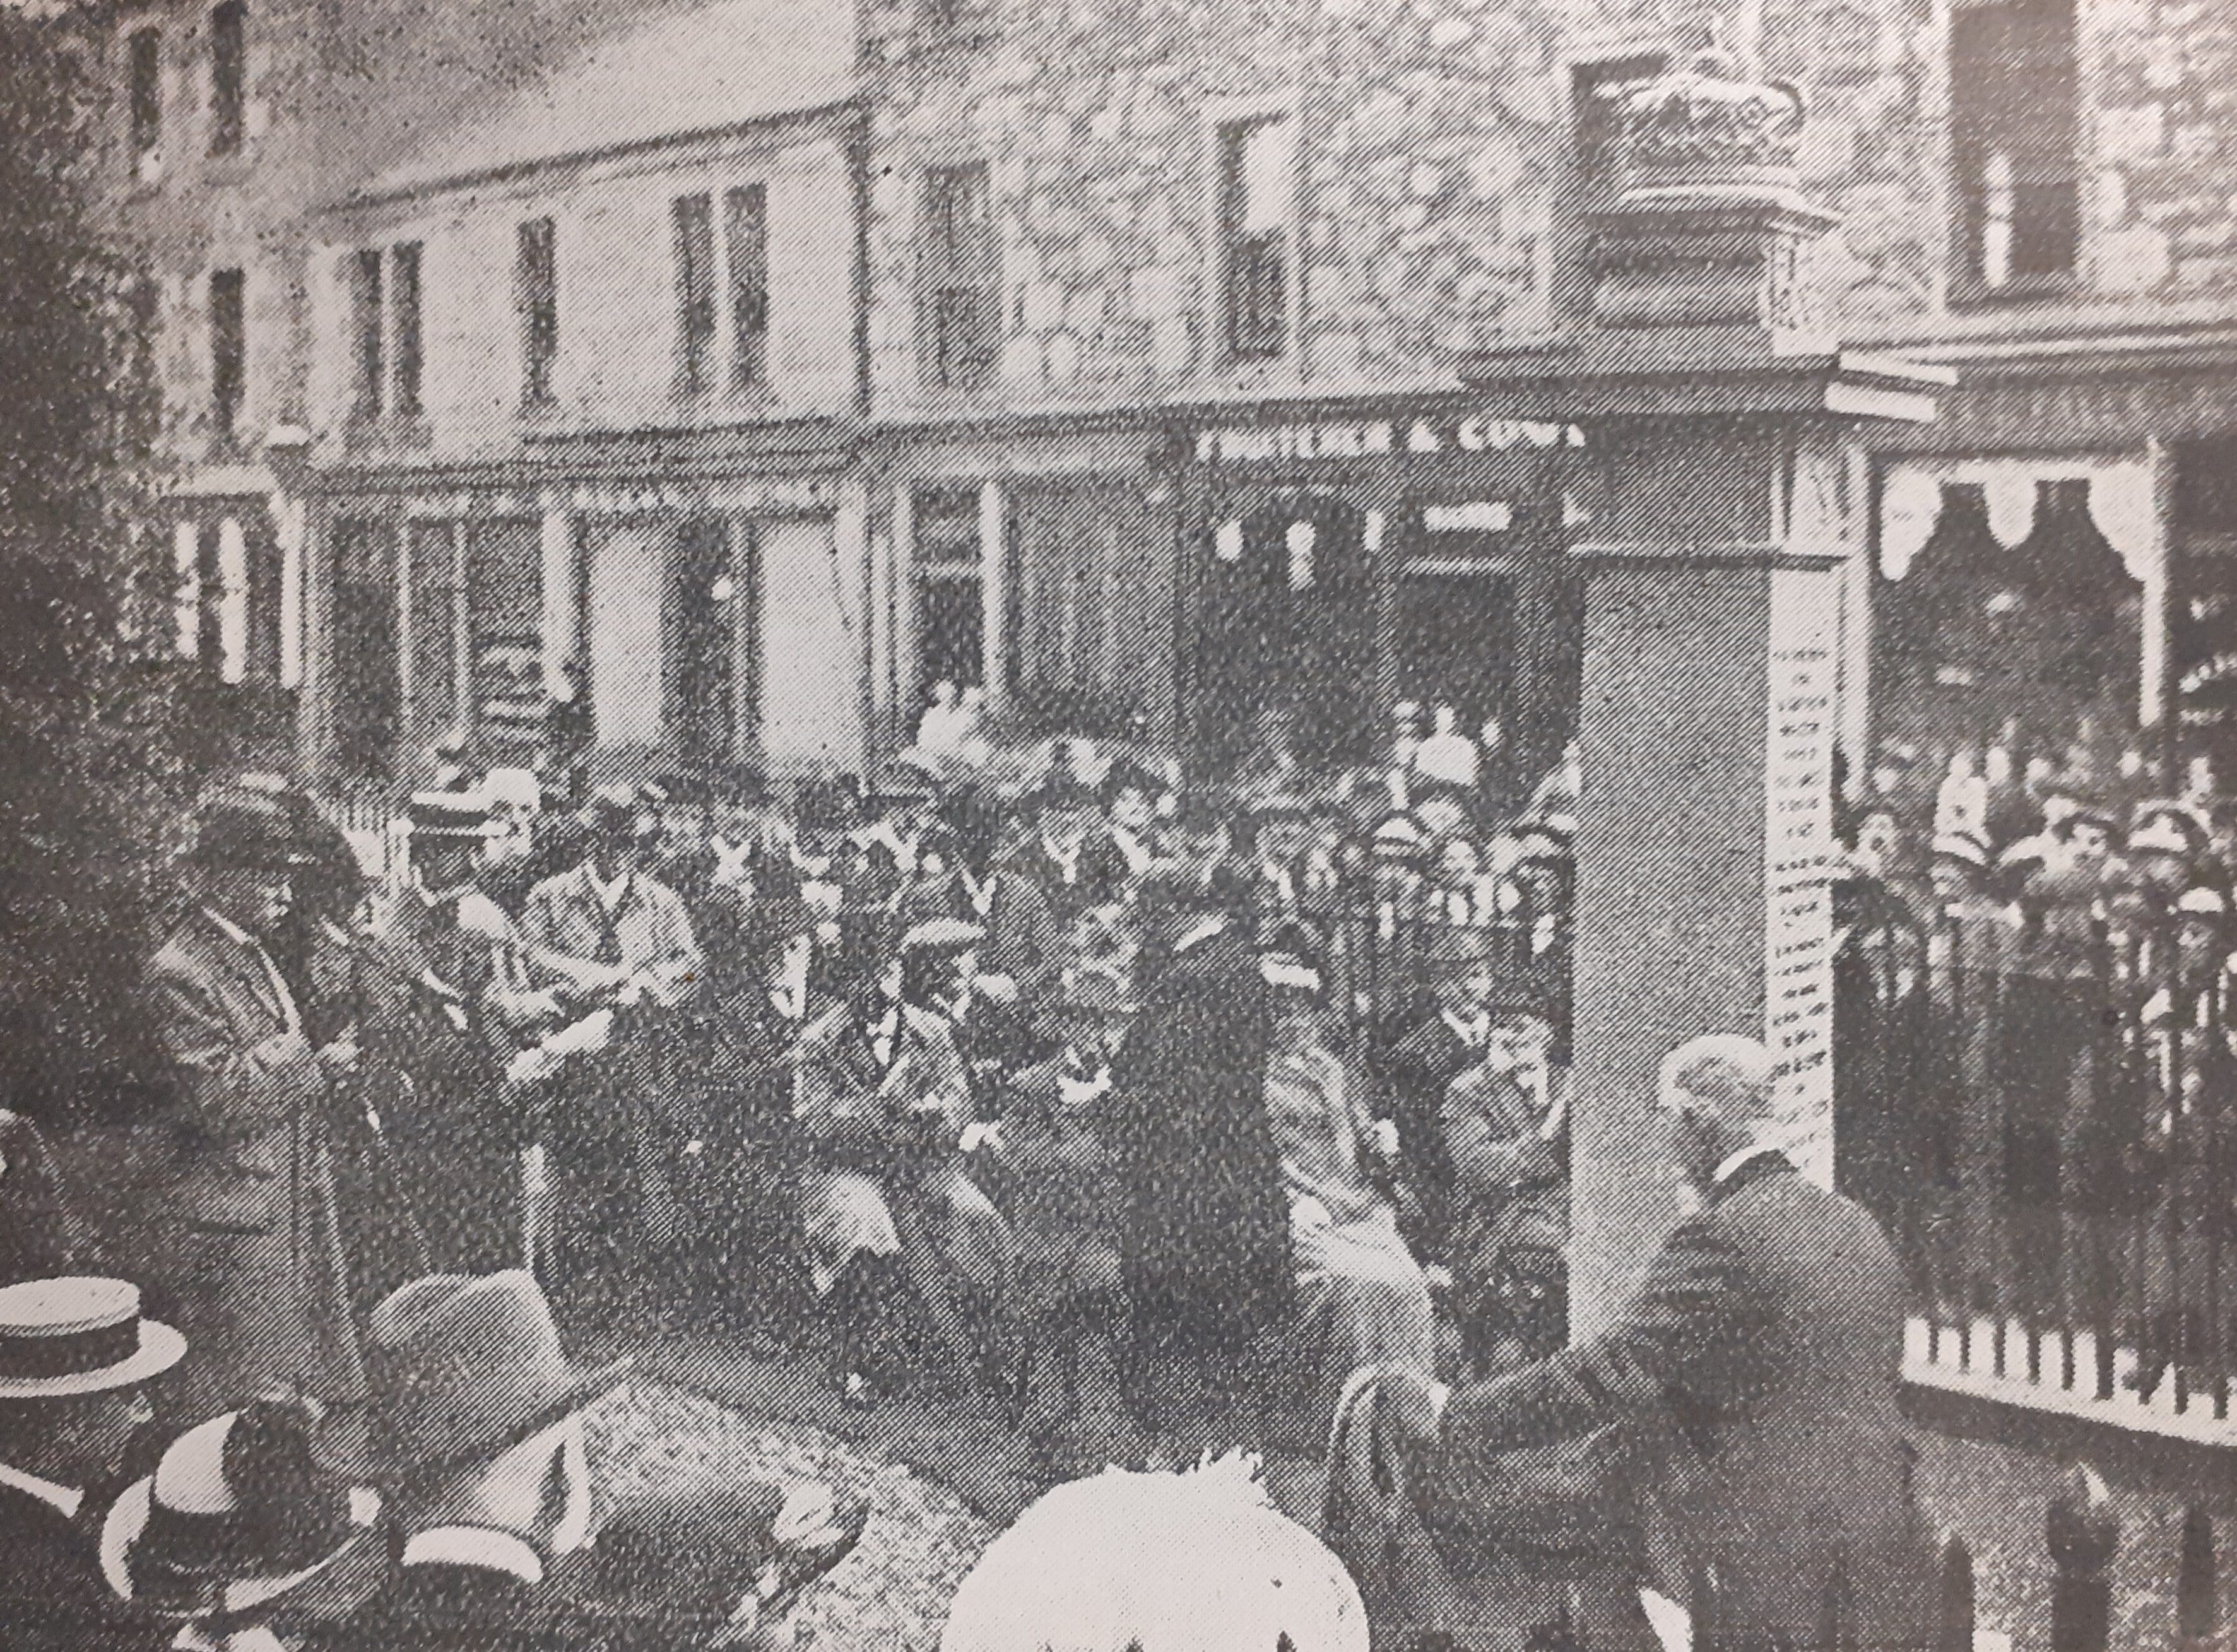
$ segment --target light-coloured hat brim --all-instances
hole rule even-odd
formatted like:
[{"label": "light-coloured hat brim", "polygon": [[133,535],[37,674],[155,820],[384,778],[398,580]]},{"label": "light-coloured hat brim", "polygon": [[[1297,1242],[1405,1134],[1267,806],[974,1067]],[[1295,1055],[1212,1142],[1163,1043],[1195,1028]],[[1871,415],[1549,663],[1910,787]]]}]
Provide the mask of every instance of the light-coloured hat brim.
[{"label": "light-coloured hat brim", "polygon": [[140,1324],[140,1345],[135,1353],[125,1360],[104,1367],[50,1378],[0,1377],[0,1399],[52,1398],[109,1391],[137,1385],[165,1372],[180,1362],[188,1350],[185,1337],[173,1327],[157,1321],[142,1319]]},{"label": "light-coloured hat brim", "polygon": [[[364,1487],[351,1490],[353,1530],[335,1548],[308,1566],[290,1573],[224,1580],[222,1602],[208,1613],[163,1613],[160,1608],[148,1608],[157,1615],[186,1617],[235,1615],[257,1609],[312,1580],[347,1553],[377,1525],[382,1504],[378,1493]],[[133,1552],[145,1532],[152,1508],[153,1476],[136,1481],[121,1495],[104,1517],[99,1543],[99,1563],[105,1582],[117,1597],[129,1602],[136,1599],[130,1570]]]}]

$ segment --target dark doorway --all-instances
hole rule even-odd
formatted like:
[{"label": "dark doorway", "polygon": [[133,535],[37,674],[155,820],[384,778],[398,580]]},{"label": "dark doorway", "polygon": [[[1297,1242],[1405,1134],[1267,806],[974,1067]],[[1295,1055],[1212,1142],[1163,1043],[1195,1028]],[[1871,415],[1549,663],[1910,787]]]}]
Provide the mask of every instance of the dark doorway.
[{"label": "dark doorway", "polygon": [[1198,643],[1196,704],[1191,744],[1204,772],[1231,774],[1264,764],[1329,771],[1366,757],[1380,720],[1374,695],[1376,609],[1363,512],[1344,500],[1299,493],[1282,498],[1215,527],[1205,547],[1206,572]]},{"label": "dark doorway", "polygon": [[758,628],[757,585],[750,535],[722,518],[687,519],[679,526],[670,591],[670,725],[679,757],[694,766],[716,763],[735,755],[755,707],[752,645]]},{"label": "dark doorway", "polygon": [[401,716],[396,561],[399,538],[392,524],[346,520],[338,525],[333,615],[333,708],[336,761],[341,776],[353,780],[383,780],[391,777]]}]

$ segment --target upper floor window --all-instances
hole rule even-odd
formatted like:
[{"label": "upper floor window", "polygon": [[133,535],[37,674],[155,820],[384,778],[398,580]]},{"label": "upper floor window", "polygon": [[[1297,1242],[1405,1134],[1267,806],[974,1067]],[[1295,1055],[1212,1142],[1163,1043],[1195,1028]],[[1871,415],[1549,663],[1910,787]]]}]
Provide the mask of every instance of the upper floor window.
[{"label": "upper floor window", "polygon": [[767,382],[770,301],[769,287],[768,224],[765,188],[760,184],[732,187],[724,195],[723,240],[731,326],[730,377],[733,388],[742,390]]},{"label": "upper floor window", "polygon": [[211,421],[213,428],[223,437],[234,433],[246,397],[247,335],[244,272],[238,268],[215,269],[209,277],[209,311]]},{"label": "upper floor window", "polygon": [[550,406],[555,399],[555,377],[559,346],[559,295],[555,220],[545,217],[523,221],[517,229],[516,299],[522,344],[522,398],[524,406],[533,408]]},{"label": "upper floor window", "polygon": [[769,291],[766,200],[762,185],[737,186],[721,193],[719,237],[716,211],[718,197],[710,193],[676,197],[671,203],[677,316],[677,386],[688,397],[706,394],[725,381],[732,391],[745,391],[766,383],[768,370]]},{"label": "upper floor window", "polygon": [[160,30],[144,27],[130,33],[127,43],[128,101],[130,145],[136,163],[144,164],[160,153],[162,133],[162,38]]},{"label": "upper floor window", "polygon": [[933,169],[926,183],[927,233],[923,250],[923,325],[932,384],[943,388],[974,388],[991,381],[999,357],[999,245],[993,218],[988,169],[982,162]]},{"label": "upper floor window", "polygon": [[1221,322],[1224,347],[1230,359],[1240,362],[1276,359],[1286,353],[1290,332],[1290,275],[1293,262],[1293,228],[1296,212],[1294,122],[1283,116],[1232,122],[1220,130],[1218,195]]},{"label": "upper floor window", "polygon": [[677,388],[685,395],[703,394],[709,389],[718,321],[715,262],[715,239],[712,197],[705,193],[677,197],[671,203],[677,316]]},{"label": "upper floor window", "polygon": [[403,242],[386,248],[361,249],[352,255],[350,271],[353,380],[351,413],[355,420],[369,422],[392,412],[401,418],[416,418],[422,410],[424,362],[421,280],[422,248],[419,242]]},{"label": "upper floor window", "polygon": [[2018,296],[2060,287],[2074,277],[2080,250],[2079,105],[2074,0],[2000,0],[1999,3],[1960,5],[1952,20],[1950,84],[1958,262],[1951,285],[1959,297]]},{"label": "upper floor window", "polygon": [[996,8],[995,0],[919,0],[919,27],[930,36],[973,34],[992,26]]},{"label": "upper floor window", "polygon": [[210,154],[220,157],[239,154],[244,142],[247,55],[247,10],[242,0],[221,0],[210,12],[210,73],[211,101]]}]

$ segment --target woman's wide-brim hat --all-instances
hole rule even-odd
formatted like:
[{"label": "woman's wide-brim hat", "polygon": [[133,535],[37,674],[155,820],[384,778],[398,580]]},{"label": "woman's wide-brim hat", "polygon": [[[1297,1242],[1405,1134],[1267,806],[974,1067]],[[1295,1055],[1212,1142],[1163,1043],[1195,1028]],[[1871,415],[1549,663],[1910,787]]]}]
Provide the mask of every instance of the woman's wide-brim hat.
[{"label": "woman's wide-brim hat", "polygon": [[0,1400],[66,1398],[127,1389],[148,1382],[176,1365],[188,1351],[184,1336],[168,1325],[142,1318],[140,1288],[125,1281],[90,1276],[68,1276],[23,1281],[0,1288]]},{"label": "woman's wide-brim hat", "polygon": [[323,1415],[307,1400],[259,1400],[195,1426],[167,1447],[155,1472],[129,1487],[104,1518],[98,1551],[103,1576],[115,1595],[158,1616],[195,1618],[232,1616],[261,1608],[316,1578],[370,1533],[379,1517],[381,1499],[320,1463],[315,1445]]},{"label": "woman's wide-brim hat", "polygon": [[437,1274],[403,1286],[376,1307],[368,1325],[365,1351],[375,1462],[385,1483],[418,1483],[494,1457],[602,1398],[628,1378],[635,1360],[626,1358],[587,1371],[576,1367],[563,1350],[549,1304],[535,1279],[524,1270],[510,1270],[486,1275]]}]

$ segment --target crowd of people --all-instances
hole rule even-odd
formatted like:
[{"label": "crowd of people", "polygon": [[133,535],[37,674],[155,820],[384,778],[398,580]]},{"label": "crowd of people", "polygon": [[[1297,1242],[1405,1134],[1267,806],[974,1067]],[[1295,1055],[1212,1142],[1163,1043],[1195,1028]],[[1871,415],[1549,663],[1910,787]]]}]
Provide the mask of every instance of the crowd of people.
[{"label": "crowd of people", "polygon": [[[1578,778],[1572,750],[1521,806],[1495,810],[1458,764],[1419,760],[1445,719],[1374,770],[1316,780],[1279,756],[1217,787],[1180,784],[1171,764],[1079,739],[918,748],[873,779],[772,786],[736,768],[603,785],[471,763],[455,749],[379,843],[352,839],[310,797],[267,776],[214,783],[181,825],[177,922],[147,964],[147,1011],[175,1078],[173,1106],[137,1129],[119,1191],[71,1188],[23,1120],[0,1120],[0,1511],[32,1541],[0,1557],[1,1612],[36,1596],[55,1645],[385,1645],[630,1644],[649,1629],[751,1645],[856,1541],[864,1510],[824,1487],[686,1482],[591,1520],[582,1417],[649,1338],[690,1334],[815,1369],[844,1404],[992,1407],[1063,1482],[1112,1459],[1082,1386],[1106,1373],[1151,1473],[1236,1447],[1331,1451],[1330,1538],[1380,1610],[1412,1609],[1356,1539],[1360,1501],[1434,1480],[1406,1516],[1466,1525],[1530,1484],[1574,1492],[1586,1546],[1633,1576],[1637,1500],[1630,1412],[1678,1404],[1737,1418],[1797,1374],[1741,1332],[1775,1296],[1787,1230],[1856,1230],[1857,1290],[1789,1310],[1870,1320],[1857,1336],[1899,1340],[1901,1294],[1855,1206],[1811,1204],[1769,1136],[1773,1062],[1745,1039],[1689,1045],[1661,1086],[1688,1173],[1722,1216],[1675,1238],[1630,1316],[1567,1353],[1569,889]],[[1825,1414],[1803,1406],[1783,1450],[1817,1450],[1831,1430],[1878,1469],[1893,1457],[1892,1384]],[[1347,1477],[1345,1434],[1413,1437],[1408,1470]],[[1909,1532],[1908,1491],[1888,1490],[1858,1521]],[[1711,1523],[1754,1531],[1793,1498],[1767,1495]],[[1508,1480],[1510,1460],[1552,1452],[1560,1472]],[[1765,1574],[1764,1611],[1804,1611]],[[1844,1378],[1878,1384],[1880,1350]]]},{"label": "crowd of people", "polygon": [[[277,776],[214,782],[180,826],[175,918],[145,966],[145,1012],[168,1072],[168,1102],[74,1187],[29,1121],[9,1115],[0,1240],[0,1500],[38,1533],[10,1588],[63,1589],[57,1636],[238,1635],[274,1623],[296,1640],[410,1645],[414,1621],[502,1624],[530,1572],[566,1577],[567,1609],[622,1635],[636,1606],[604,1598],[583,1547],[581,1408],[612,1383],[560,1352],[700,1332],[819,1369],[848,1405],[875,1408],[900,1394],[993,1404],[1060,1479],[1111,1454],[1084,1418],[1083,1370],[1110,1373],[1153,1466],[1238,1444],[1318,1449],[1347,1378],[1364,1365],[1450,1378],[1561,1342],[1568,868],[1574,754],[1520,816],[1486,820],[1481,796],[1401,747],[1388,766],[1318,784],[1280,763],[1222,789],[1178,787],[1171,764],[1072,739],[1000,750],[968,737],[917,749],[869,784],[826,778],[778,791],[737,768],[615,785],[477,764],[452,741],[389,829],[354,835]],[[615,1520],[723,1530],[782,1584],[734,1608],[770,1622],[859,1533],[861,1515],[819,1488],[695,1489]],[[89,1504],[142,1470],[106,1526],[190,1576],[157,1589],[79,1532]],[[208,1538],[185,1517],[228,1511]]]},{"label": "crowd of people", "polygon": [[2089,740],[2028,757],[2003,743],[1933,753],[1884,750],[1846,808],[1849,874],[1837,888],[1836,1080],[1844,1183],[1898,1231],[1913,1266],[1950,1312],[2006,1312],[2053,1328],[2091,1328],[2139,1351],[2132,1384],[2148,1394],[2171,1369],[2226,1382],[2233,1351],[2211,1328],[2227,1318],[2213,1297],[2221,1249],[2237,1232],[2237,1052],[2228,1028],[2237,814],[2202,760],[2166,790],[2134,751],[2101,758]]}]

